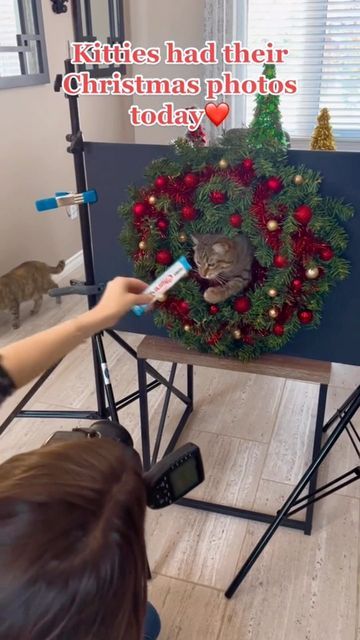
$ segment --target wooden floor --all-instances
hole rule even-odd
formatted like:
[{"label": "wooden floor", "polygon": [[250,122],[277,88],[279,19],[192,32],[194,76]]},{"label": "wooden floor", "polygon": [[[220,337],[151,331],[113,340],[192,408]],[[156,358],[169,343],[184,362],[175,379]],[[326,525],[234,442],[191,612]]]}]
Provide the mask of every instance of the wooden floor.
[{"label": "wooden floor", "polygon": [[[147,534],[149,557],[155,575],[150,587],[150,598],[159,610],[163,625],[161,640],[360,640],[359,595],[359,531],[360,481],[315,507],[314,534],[310,538],[297,531],[280,529],[231,602],[224,600],[223,591],[264,530],[264,525],[175,506],[161,511],[148,513]],[[310,460],[318,389],[316,385],[199,368],[195,373],[195,410],[182,439],[199,443],[203,454],[207,481],[194,492],[195,496],[272,513],[289,493]],[[28,406],[46,409],[79,408],[96,408],[89,345],[84,344],[65,360]],[[16,453],[39,446],[56,429],[71,429],[77,421],[21,420],[17,418],[0,438],[0,461]],[[19,331],[13,332],[6,314],[0,314],[0,347],[13,339],[27,335],[76,314],[85,307],[81,298],[66,298],[61,306],[46,298],[40,315],[30,319],[28,304],[22,308],[23,323]],[[117,400],[136,389],[136,370],[134,361],[107,337],[105,344]],[[330,416],[360,381],[360,368],[334,365],[327,409]],[[320,480],[327,480],[354,467],[359,462],[344,435],[322,470]],[[121,412],[120,419],[131,432],[139,446],[139,414],[136,402]],[[162,393],[160,389],[152,392],[150,399],[150,418],[154,431],[160,417]],[[183,408],[176,399],[170,406],[168,434],[176,423]],[[0,409],[0,423],[23,394],[22,389]],[[126,334],[126,339],[134,346],[140,341],[140,336]],[[179,382],[185,381],[185,369],[180,367]],[[169,365],[159,364],[159,371],[168,372]]]}]

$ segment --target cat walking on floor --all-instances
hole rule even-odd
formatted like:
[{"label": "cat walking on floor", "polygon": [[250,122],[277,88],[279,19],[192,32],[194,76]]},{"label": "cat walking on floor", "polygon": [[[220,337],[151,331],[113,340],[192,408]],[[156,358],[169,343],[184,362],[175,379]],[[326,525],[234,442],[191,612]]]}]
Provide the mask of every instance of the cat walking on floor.
[{"label": "cat walking on floor", "polygon": [[192,235],[194,247],[194,258],[200,277],[212,281],[218,286],[209,286],[204,293],[204,299],[209,303],[213,304],[222,302],[232,296],[240,293],[250,284],[252,276],[252,266],[254,255],[253,247],[247,237],[241,233],[233,239],[218,234]]},{"label": "cat walking on floor", "polygon": [[[52,280],[51,274],[58,274],[62,272],[65,266],[65,262],[61,260],[56,267],[49,266],[45,263],[38,261],[31,261],[25,262],[7,273],[0,278],[0,310],[8,310],[12,314],[13,320],[12,325],[14,329],[20,328],[20,304],[25,301],[34,300],[34,306],[31,313],[33,315],[39,312],[42,302],[43,295],[48,293],[50,289],[58,288],[58,284]],[[61,303],[61,298],[56,298],[57,303]]]}]

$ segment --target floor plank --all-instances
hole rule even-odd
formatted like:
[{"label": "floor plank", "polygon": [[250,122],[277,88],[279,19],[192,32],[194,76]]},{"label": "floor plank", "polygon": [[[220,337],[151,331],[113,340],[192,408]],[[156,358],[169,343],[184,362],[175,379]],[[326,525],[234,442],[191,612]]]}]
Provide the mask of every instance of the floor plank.
[{"label": "floor plank", "polygon": [[155,572],[208,586],[224,589],[233,573],[246,532],[247,524],[245,520],[203,512],[178,506],[173,506],[166,509],[154,512],[150,511],[147,518],[147,540],[150,566]]},{"label": "floor plank", "polygon": [[224,371],[209,370],[204,368],[195,368],[195,379],[196,423],[194,429],[266,443],[270,441],[272,432],[279,407],[285,380]]},{"label": "floor plank", "polygon": [[[354,542],[354,532],[359,530],[359,500],[333,495],[326,503],[319,505],[316,512],[314,533],[310,538],[297,532],[282,528],[276,534],[227,607],[224,626],[218,640],[241,637],[253,640],[321,640],[355,640],[356,614],[358,549]],[[264,525],[250,524],[248,530],[238,566],[243,562],[264,531]]]},{"label": "floor plank", "polygon": [[[204,500],[250,509],[252,508],[260,479],[267,449],[265,444],[234,438],[192,430],[191,437],[200,448],[204,464],[205,474],[205,481],[188,495],[189,497]],[[179,444],[188,440],[188,435],[186,431]]]},{"label": "floor plank", "polygon": [[311,460],[313,444],[318,392],[318,385],[291,381],[287,381],[285,387],[274,431],[267,458],[265,463],[263,477],[269,480],[292,484],[296,484]]},{"label": "floor plank", "polygon": [[151,581],[149,592],[150,599],[159,611],[161,616],[162,628],[160,636],[161,640],[216,640],[218,636],[226,603],[224,596],[220,592],[204,587],[158,575]]}]

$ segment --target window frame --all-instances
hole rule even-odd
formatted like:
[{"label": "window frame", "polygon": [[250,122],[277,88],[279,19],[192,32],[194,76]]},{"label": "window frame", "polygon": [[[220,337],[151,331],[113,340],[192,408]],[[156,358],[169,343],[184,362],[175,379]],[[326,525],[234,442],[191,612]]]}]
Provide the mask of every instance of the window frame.
[{"label": "window frame", "polygon": [[[85,16],[83,13],[80,0],[72,0],[71,4],[73,21],[74,35],[75,42],[95,42],[97,39],[93,32],[93,22],[91,8],[91,0],[84,0]],[[124,5],[123,0],[108,0],[109,31],[106,42],[109,44],[123,43],[125,39],[125,28]],[[105,68],[94,67],[89,70],[86,65],[77,65],[77,71],[89,71],[90,75],[95,78],[110,77],[115,70],[120,71],[121,75],[126,75],[126,65],[121,65],[117,67],[110,65]]]},{"label": "window frame", "polygon": [[[45,35],[42,10],[41,4],[41,0],[31,0],[31,6],[35,33],[29,34],[25,32],[25,13],[23,9],[23,0],[17,0],[19,14],[22,31],[20,34],[16,34],[17,45],[9,46],[0,46],[0,53],[19,53],[21,74],[14,76],[0,76],[0,89],[7,89],[46,84],[50,82]],[[40,73],[26,73],[26,67],[25,54],[31,51],[27,43],[37,41],[37,55]]]},{"label": "window frame", "polygon": [[[248,14],[249,0],[235,0],[233,7],[233,40],[240,40],[248,46]],[[247,127],[247,101],[249,96],[231,96],[231,112],[233,116],[227,124],[227,128]],[[336,148],[340,151],[351,151],[360,152],[360,139],[350,136],[341,136],[341,133],[335,131],[334,134],[336,138]],[[311,141],[311,136],[291,135],[291,148],[304,150],[308,149]],[[242,70],[242,65],[234,65],[233,70],[234,77],[239,77],[239,69]],[[317,122],[314,121],[314,128]]]}]

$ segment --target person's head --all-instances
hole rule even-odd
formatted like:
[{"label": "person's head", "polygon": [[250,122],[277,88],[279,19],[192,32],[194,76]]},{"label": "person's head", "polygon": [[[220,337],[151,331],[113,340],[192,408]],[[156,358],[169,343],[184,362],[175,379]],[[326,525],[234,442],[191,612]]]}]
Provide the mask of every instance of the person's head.
[{"label": "person's head", "polygon": [[13,457],[0,466],[0,640],[141,640],[146,602],[146,556],[144,534],[146,498],[141,468],[131,449],[110,440],[93,439],[50,446]]}]

